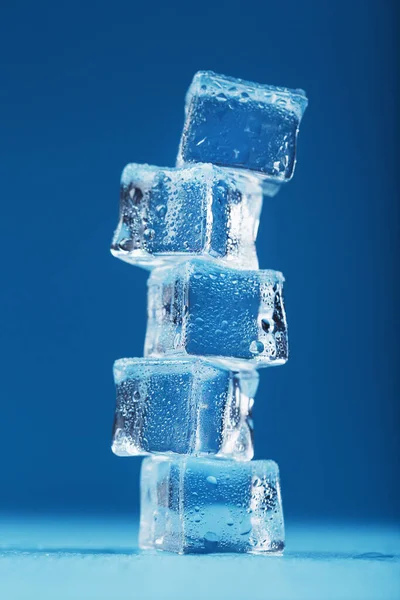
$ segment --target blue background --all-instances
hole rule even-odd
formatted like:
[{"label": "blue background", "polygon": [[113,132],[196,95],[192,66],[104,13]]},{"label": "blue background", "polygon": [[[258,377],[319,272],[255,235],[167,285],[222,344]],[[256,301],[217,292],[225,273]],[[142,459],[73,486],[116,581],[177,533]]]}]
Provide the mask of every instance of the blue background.
[{"label": "blue background", "polygon": [[0,23],[0,136],[2,284],[0,295],[1,347],[0,509],[25,511],[132,512],[138,508],[138,479],[140,460],[116,458],[109,449],[115,399],[111,371],[114,358],[142,355],[146,321],[146,272],[113,259],[107,250],[117,221],[120,171],[128,161],[173,165],[183,121],[184,94],[196,69],[208,69],[265,83],[305,88],[310,100],[299,138],[298,165],[294,180],[273,199],[265,202],[257,246],[262,267],[282,269],[286,276],[286,305],[290,327],[291,359],[285,367],[263,371],[255,409],[256,456],[273,458],[280,463],[286,516],[293,518],[390,519],[398,516],[399,494],[398,314],[399,294],[396,249],[399,230],[396,178],[398,167],[398,90],[396,86],[395,1],[268,1],[205,2],[3,2]]}]

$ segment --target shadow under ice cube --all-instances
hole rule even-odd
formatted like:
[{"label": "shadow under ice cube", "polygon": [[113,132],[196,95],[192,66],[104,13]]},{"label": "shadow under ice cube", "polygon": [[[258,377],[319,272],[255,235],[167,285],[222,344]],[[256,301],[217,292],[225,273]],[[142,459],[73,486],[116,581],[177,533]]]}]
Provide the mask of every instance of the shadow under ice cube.
[{"label": "shadow under ice cube", "polygon": [[258,383],[258,375],[256,371],[236,372],[210,364],[200,359],[158,359],[128,358],[115,361],[114,374],[117,392],[117,398],[112,447],[114,453],[122,456],[141,455],[152,453],[200,455],[214,455],[245,461],[253,458],[251,410]]},{"label": "shadow under ice cube", "polygon": [[304,90],[263,85],[217,74],[210,71],[200,71],[195,75],[186,97],[185,122],[177,162],[179,166],[193,162],[208,162],[225,167],[245,169],[261,177],[264,181],[266,187],[265,191],[271,195],[277,191],[279,184],[290,179],[294,171],[296,155],[296,143],[300,122],[308,102]]},{"label": "shadow under ice cube", "polygon": [[148,284],[148,322],[144,355],[152,357],[192,355],[203,356],[229,366],[239,361],[241,368],[273,366],[285,363],[288,357],[287,327],[282,292],[284,278],[281,273],[269,270],[252,271],[223,268],[203,260],[193,260],[171,268],[156,269],[152,272]]},{"label": "shadow under ice cube", "polygon": [[136,164],[130,164],[124,169],[121,180],[120,219],[111,246],[113,255],[127,262],[148,268],[200,256],[221,260],[240,268],[258,268],[255,244],[262,202],[261,186],[256,182],[250,182],[238,176],[234,178],[219,168],[212,165],[196,165],[186,168],[178,169]]},{"label": "shadow under ice cube", "polygon": [[142,549],[157,549],[180,553],[236,552],[246,553],[282,553],[284,546],[284,527],[278,467],[274,461],[260,460],[243,463],[227,460],[194,459],[189,457],[182,457],[177,459],[147,458],[142,462],[141,483],[141,510],[139,544]]}]

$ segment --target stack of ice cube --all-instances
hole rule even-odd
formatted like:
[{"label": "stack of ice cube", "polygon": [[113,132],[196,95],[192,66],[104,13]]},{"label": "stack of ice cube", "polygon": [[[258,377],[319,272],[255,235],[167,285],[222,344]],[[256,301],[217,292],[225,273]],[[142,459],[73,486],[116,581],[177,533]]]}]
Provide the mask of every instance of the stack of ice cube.
[{"label": "stack of ice cube", "polygon": [[141,469],[141,511],[139,545],[145,549],[157,549],[182,553],[226,552],[281,553],[284,547],[284,529],[278,467],[272,460],[254,460],[251,412],[258,384],[257,368],[284,364],[288,357],[287,323],[283,301],[283,274],[270,270],[259,270],[255,245],[263,196],[273,196],[294,173],[298,128],[308,102],[303,91],[267,86],[202,71],[196,74],[186,96],[185,119],[176,168],[129,164],[122,173],[119,222],[111,245],[113,255],[129,263],[151,269],[148,285],[148,321],[144,358],[128,358],[115,361],[114,376],[117,392],[112,448],[118,456],[146,456]]}]

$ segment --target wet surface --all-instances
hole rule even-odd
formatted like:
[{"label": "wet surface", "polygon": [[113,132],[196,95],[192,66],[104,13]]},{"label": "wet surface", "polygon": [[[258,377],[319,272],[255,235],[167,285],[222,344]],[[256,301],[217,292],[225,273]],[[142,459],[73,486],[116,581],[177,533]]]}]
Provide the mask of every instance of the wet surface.
[{"label": "wet surface", "polygon": [[180,556],[168,553],[142,552],[136,548],[137,532],[135,518],[106,519],[102,518],[19,518],[15,517],[3,517],[0,521],[0,597],[8,600],[45,599],[131,599],[135,600],[192,599],[235,599],[310,600],[349,599],[353,600],[398,599],[400,595],[400,530],[394,525],[287,524],[287,549],[282,557],[229,554]]}]

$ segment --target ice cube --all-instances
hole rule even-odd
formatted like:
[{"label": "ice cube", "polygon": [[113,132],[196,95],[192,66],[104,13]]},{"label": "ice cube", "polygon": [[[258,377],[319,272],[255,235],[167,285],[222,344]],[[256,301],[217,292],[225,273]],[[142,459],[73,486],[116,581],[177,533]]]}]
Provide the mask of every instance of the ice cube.
[{"label": "ice cube", "polygon": [[152,357],[196,355],[209,357],[229,366],[235,362],[241,363],[241,368],[270,366],[283,364],[288,359],[287,328],[282,293],[284,277],[281,273],[269,270],[239,270],[221,267],[209,262],[195,259],[171,268],[154,269],[148,281],[148,322],[144,355]]},{"label": "ice cube", "polygon": [[185,120],[177,162],[178,166],[194,162],[208,162],[225,167],[245,169],[264,180],[266,194],[274,195],[279,184],[290,179],[293,175],[296,159],[296,141],[300,123],[308,102],[304,91],[299,89],[290,89],[259,84],[216,74],[210,71],[199,71],[194,77],[186,97]]},{"label": "ice cube", "polygon": [[197,358],[177,359],[160,359],[128,358],[115,361],[114,374],[117,391],[117,403],[114,424],[112,450],[120,456],[141,455],[152,453],[172,453],[194,455],[214,455],[249,461],[253,456],[251,410],[258,383],[258,375],[256,371],[242,372],[232,371]]},{"label": "ice cube", "polygon": [[157,549],[181,553],[238,552],[259,553],[282,553],[284,546],[284,528],[278,467],[275,462],[268,460],[246,462],[186,457],[180,457],[175,459],[159,458],[147,458],[142,462],[141,485],[141,510],[139,544],[142,549]]},{"label": "ice cube", "polygon": [[120,219],[111,246],[113,255],[127,262],[148,268],[179,260],[186,260],[193,256],[216,258],[239,268],[258,268],[255,244],[262,202],[262,191],[258,182],[252,182],[240,176],[233,177],[223,170],[212,165],[196,165],[181,169],[165,168],[147,165],[130,164],[124,169],[121,180]]}]

